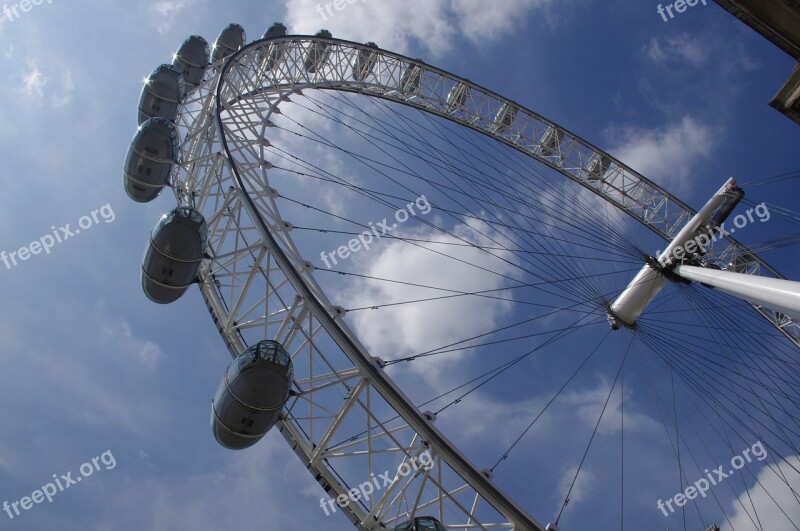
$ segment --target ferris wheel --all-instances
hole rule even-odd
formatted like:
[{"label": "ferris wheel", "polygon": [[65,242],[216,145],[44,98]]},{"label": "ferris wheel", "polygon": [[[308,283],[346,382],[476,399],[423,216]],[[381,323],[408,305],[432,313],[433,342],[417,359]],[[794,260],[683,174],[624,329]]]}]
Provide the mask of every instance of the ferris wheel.
[{"label": "ferris wheel", "polygon": [[[775,457],[796,453],[796,414],[800,377],[794,363],[800,341],[798,290],[753,251],[717,229],[745,199],[732,178],[698,212],[621,162],[553,122],[470,81],[374,45],[337,40],[324,30],[313,36],[287,34],[285,26],[274,24],[261,39],[248,44],[242,26],[231,24],[212,47],[198,35],[185,40],[171,64],[160,65],[146,81],[139,109],[139,126],[126,162],[125,187],[131,199],[147,203],[169,186],[178,202],[151,233],[142,273],[143,290],[155,303],[171,303],[197,283],[214,324],[234,361],[224,375],[211,407],[212,431],[222,446],[235,449],[253,446],[269,429],[277,429],[326,494],[319,507],[327,514],[340,513],[360,529],[557,529],[606,411],[603,407],[561,508],[545,526],[528,513],[535,504],[519,503],[499,486],[494,473],[607,340],[623,337],[622,353],[607,362],[612,383],[606,405],[637,350],[650,353],[637,360],[645,377],[668,368],[672,398],[653,398],[677,455],[681,486],[693,465],[679,456],[690,428],[678,429],[679,409],[693,391],[724,424],[729,443],[757,434]],[[584,361],[564,372],[549,400],[492,467],[476,465],[439,427],[449,410],[516,369],[532,355],[565,347]],[[449,355],[462,362],[482,353],[501,354],[495,367],[426,400],[400,383],[422,377],[404,366],[429,362],[436,375],[447,375],[440,361]],[[437,304],[463,301],[463,329],[445,330],[454,339],[444,345],[415,336],[398,345],[397,312],[387,322],[369,324],[367,314],[402,311],[415,322],[438,322]],[[442,266],[433,286],[414,276],[419,264]],[[728,351],[734,346],[745,353],[722,364],[696,353]],[[703,381],[714,377],[731,392],[730,397],[711,396]],[[369,259],[400,269],[396,278],[381,278]],[[710,337],[678,335],[693,326],[711,329]],[[378,348],[380,334],[393,337],[396,348]],[[636,242],[667,245],[659,255]],[[343,209],[340,199],[359,204],[359,213]]]}]

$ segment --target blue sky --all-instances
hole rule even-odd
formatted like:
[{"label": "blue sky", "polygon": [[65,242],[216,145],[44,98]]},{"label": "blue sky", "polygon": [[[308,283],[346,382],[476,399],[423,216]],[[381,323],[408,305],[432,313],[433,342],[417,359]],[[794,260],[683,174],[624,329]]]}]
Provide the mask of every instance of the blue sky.
[{"label": "blue sky", "polygon": [[[363,0],[323,21],[313,0],[260,3],[239,1],[165,0],[132,3],[53,0],[0,24],[2,123],[0,127],[0,250],[13,251],[61,227],[108,205],[108,215],[68,240],[9,269],[0,263],[2,353],[0,368],[0,500],[14,501],[110,450],[117,462],[12,520],[0,512],[0,529],[239,529],[247,526],[285,530],[350,529],[345,519],[327,518],[317,506],[323,493],[276,432],[249,451],[233,453],[219,447],[208,429],[210,399],[230,359],[195,289],[168,308],[151,304],[140,290],[140,262],[148,232],[173,201],[167,194],[148,205],[133,204],[124,194],[121,168],[136,124],[136,109],[143,78],[172,54],[187,35],[201,34],[211,42],[230,21],[243,24],[251,41],[275,21],[284,21],[292,33],[313,33],[324,26],[338,38],[376,43],[469,79],[522,104],[606,150],[698,209],[729,175],[745,182],[796,170],[800,127],[766,105],[794,67],[789,57],[714,4],[695,7],[665,23],[656,12],[656,2],[516,0],[494,3],[471,0]],[[555,382],[566,373],[557,358],[533,362],[441,423],[480,467],[489,466],[527,422],[545,395],[530,384],[540,378]],[[496,481],[540,521],[552,521],[559,509],[571,457],[554,469],[547,466],[561,443],[578,451],[582,444],[569,444],[573,420],[550,418],[547,430],[525,439],[507,468],[499,467]],[[630,467],[651,487],[631,496],[626,528],[681,527],[680,520],[666,520],[655,510],[655,500],[678,491],[667,476],[668,449],[654,410],[634,405],[624,418],[631,427]],[[613,523],[618,500],[604,497],[606,470],[600,465],[583,475],[581,495],[574,493],[561,529],[582,529],[591,518]],[[564,411],[590,423],[605,399],[614,373],[599,367],[564,401]],[[750,200],[795,208],[798,186],[792,181],[748,190]],[[789,278],[800,278],[797,248],[787,248],[765,257]],[[448,366],[432,365],[415,391],[422,396],[466,373],[441,376]],[[791,226],[778,221],[753,227],[744,240],[755,242],[791,233]],[[394,259],[389,248],[367,258],[376,272]],[[611,425],[597,446],[611,454],[618,429]],[[356,319],[370,347],[386,339]],[[370,298],[345,286],[334,286],[338,297]],[[394,337],[388,338],[397,349],[423,347]],[[396,374],[401,381],[414,382],[415,371],[402,369]],[[497,320],[507,316],[503,308],[493,308]],[[737,484],[736,496],[754,484]],[[640,235],[646,245],[658,245],[650,236]],[[400,315],[395,330],[409,323]]]}]

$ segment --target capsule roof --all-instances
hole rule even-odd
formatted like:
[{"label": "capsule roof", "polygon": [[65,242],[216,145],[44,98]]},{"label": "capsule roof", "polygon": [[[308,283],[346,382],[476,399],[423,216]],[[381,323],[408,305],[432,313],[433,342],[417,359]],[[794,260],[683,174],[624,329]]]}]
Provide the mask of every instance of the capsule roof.
[{"label": "capsule roof", "polygon": [[246,369],[266,362],[280,365],[292,368],[292,361],[290,356],[281,344],[272,340],[263,340],[251,346],[241,353],[237,359],[240,369]]},{"label": "capsule roof", "polygon": [[192,66],[199,67],[203,67],[207,64],[210,53],[209,43],[201,36],[197,35],[192,35],[184,41],[176,54],[183,61]]},{"label": "capsule roof", "polygon": [[153,234],[159,233],[164,227],[172,224],[178,222],[188,221],[197,226],[200,239],[200,248],[204,250],[207,245],[208,235],[208,230],[203,215],[197,210],[188,206],[180,206],[163,215],[154,229]]},{"label": "capsule roof", "polygon": [[171,121],[175,119],[179,106],[185,95],[185,84],[181,71],[171,64],[162,64],[154,70],[146,80],[140,98],[138,120],[140,125],[145,122],[148,118],[155,117],[165,118]]},{"label": "capsule roof", "polygon": [[262,38],[267,39],[282,37],[287,35],[287,29],[285,25],[279,22],[276,22],[268,28]]},{"label": "capsule roof", "polygon": [[[143,156],[151,160],[159,162],[167,162],[171,163],[175,161],[179,148],[179,134],[174,124],[168,119],[159,117],[155,117],[147,120],[140,125],[131,143],[131,149]],[[166,147],[166,153],[162,153],[161,148]]]},{"label": "capsule roof", "polygon": [[192,35],[184,41],[176,53],[173,61],[173,65],[180,69],[187,83],[193,87],[199,85],[202,80],[203,75],[210,59],[210,48],[208,43],[202,36],[196,35]]},{"label": "capsule roof", "polygon": [[[151,88],[155,85],[161,84],[173,79],[178,80],[177,87],[177,97],[174,101],[179,101],[183,98],[185,91],[185,86],[181,71],[172,64],[166,63],[167,64],[162,64],[155,68],[146,80],[146,85]],[[169,89],[173,88],[173,84],[169,83]]]},{"label": "capsule roof", "polygon": [[246,33],[243,27],[238,24],[232,23],[224,28],[215,42],[213,52],[213,62],[215,63],[231,55],[243,47],[246,42]]}]

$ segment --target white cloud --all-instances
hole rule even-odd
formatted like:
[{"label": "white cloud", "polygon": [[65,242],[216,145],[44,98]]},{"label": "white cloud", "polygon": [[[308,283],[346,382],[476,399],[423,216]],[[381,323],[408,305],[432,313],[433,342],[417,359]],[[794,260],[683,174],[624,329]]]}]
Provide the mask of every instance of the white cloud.
[{"label": "white cloud", "polygon": [[[598,433],[606,435],[617,433],[622,429],[622,420],[621,416],[622,406],[621,395],[618,388],[614,390],[603,413],[603,407],[608,397],[612,382],[606,378],[602,378],[594,388],[571,392],[564,397],[563,403],[576,412],[580,420],[590,427],[594,427],[602,412],[603,418],[598,428]],[[633,411],[635,404],[632,396],[632,392],[628,387],[625,391],[624,426],[626,434],[637,432],[658,432],[660,424],[646,415]]]},{"label": "white cloud", "polygon": [[54,107],[62,107],[68,104],[71,100],[74,89],[73,77],[71,71],[65,70],[61,77],[61,82],[58,91],[52,96],[52,102]]},{"label": "white cloud", "polygon": [[[227,529],[263,526],[264,518],[269,514],[271,529],[327,529],[325,513],[318,507],[318,500],[325,494],[320,487],[307,487],[315,484],[279,435],[270,434],[255,448],[240,452],[232,452],[214,448],[204,448],[203,464],[185,472],[154,474],[135,482],[130,482],[109,501],[109,509],[100,529],[146,529],[161,530],[184,529]],[[342,523],[339,515],[329,517],[333,528]],[[160,455],[157,466],[163,466],[172,458]],[[236,510],[236,508],[252,508],[247,510]]]},{"label": "white cloud", "polygon": [[628,127],[612,132],[612,147],[609,151],[623,162],[646,177],[657,182],[676,194],[686,190],[691,181],[698,177],[694,172],[696,165],[702,161],[710,159],[721,134],[719,128],[707,125],[689,116],[685,116],[682,120],[660,129],[651,129]]},{"label": "white cloud", "polygon": [[44,98],[44,87],[48,84],[48,79],[38,67],[36,59],[26,58],[26,70],[22,75],[22,91],[26,96]]},{"label": "white cloud", "polygon": [[[758,481],[751,488],[740,495],[737,501],[733,502],[733,509],[730,523],[726,522],[721,526],[723,531],[731,531],[735,529],[751,529],[753,525],[753,520],[757,514],[760,529],[768,530],[793,528],[800,519],[800,507],[795,496],[782,478],[776,472],[766,466],[757,474]],[[800,476],[796,470],[800,470],[800,456],[791,456],[784,460],[780,461],[777,467],[773,465],[773,469],[779,468],[792,488],[796,491],[800,491]]]},{"label": "white cloud", "polygon": [[161,16],[165,17],[169,17],[177,15],[190,4],[194,3],[190,0],[162,0],[157,2],[152,6],[152,10]]},{"label": "white cloud", "polygon": [[[576,480],[575,475],[577,470],[577,466],[573,466],[566,470],[559,481],[558,486],[558,491],[561,495],[561,499],[565,499],[569,492],[569,502],[573,504],[585,499],[586,495],[595,491],[594,487],[596,482],[594,475],[585,464]],[[573,479],[575,479],[575,483],[570,494],[569,489],[572,484]]]},{"label": "white cloud", "polygon": [[[70,102],[75,88],[71,71],[60,65],[61,75],[54,77],[51,68],[49,73],[46,68],[40,68],[38,59],[29,56],[24,58],[24,63],[21,67],[20,73],[16,75],[19,82],[18,90],[27,97],[41,100],[55,107],[62,107]],[[6,58],[13,60],[13,47],[6,54]]]},{"label": "white cloud", "polygon": [[649,43],[643,47],[643,51],[649,59],[658,64],[680,61],[687,61],[692,65],[697,67],[705,65],[708,61],[710,48],[704,43],[700,37],[694,37],[684,33],[679,35],[663,38],[653,37]]},{"label": "white cloud", "polygon": [[[499,319],[510,310],[510,302],[478,297],[458,297],[435,301],[401,305],[382,309],[378,312],[360,312],[355,314],[352,322],[361,339],[373,354],[389,359],[411,355],[495,329]],[[505,280],[500,276],[513,274],[514,267],[500,259],[512,260],[510,254],[494,251],[501,259],[495,258],[472,247],[447,245],[465,240],[489,247],[490,242],[465,225],[458,225],[453,231],[461,240],[452,236],[424,231],[406,236],[436,242],[422,244],[436,252],[397,241],[382,244],[382,248],[373,248],[368,254],[366,275],[374,277],[467,292],[502,288]],[[398,302],[442,296],[450,293],[415,286],[370,280],[353,289],[349,297],[355,307],[379,303]],[[427,381],[442,384],[442,377],[455,377],[453,366],[467,354],[460,352],[431,357],[419,367],[413,366]],[[509,299],[512,295],[508,292],[498,291],[491,294]],[[481,268],[496,271],[496,276]]]},{"label": "white cloud", "polygon": [[[476,43],[496,40],[504,34],[509,33],[518,28],[519,24],[532,12],[538,10],[543,10],[554,2],[550,0],[517,0],[488,3],[484,0],[451,0],[451,6],[456,16],[459,27],[466,37]],[[564,7],[563,1],[560,7]]]},{"label": "white cloud", "polygon": [[173,23],[181,19],[180,14],[187,8],[197,4],[199,0],[158,0],[151,6],[151,10],[157,15],[159,22],[157,28],[159,33],[166,33],[172,27]]},{"label": "white cloud", "polygon": [[112,345],[115,351],[122,354],[124,358],[132,359],[149,370],[154,370],[157,366],[166,356],[160,346],[148,340],[141,339],[135,336],[127,322],[120,318],[109,319],[108,312],[103,303],[95,304],[95,318],[98,326],[100,339],[106,346]]},{"label": "white cloud", "polygon": [[317,0],[286,0],[287,24],[291,33],[313,33],[323,27],[327,28],[337,37],[358,41],[375,41],[383,48],[402,53],[408,52],[412,43],[436,56],[440,56],[452,48],[457,37],[462,34],[472,42],[483,42],[495,40],[518,27],[519,23],[531,12],[549,5],[551,0],[508,0],[491,4],[477,0],[411,0],[389,3],[376,0],[347,0],[342,10],[337,10],[334,3]]}]

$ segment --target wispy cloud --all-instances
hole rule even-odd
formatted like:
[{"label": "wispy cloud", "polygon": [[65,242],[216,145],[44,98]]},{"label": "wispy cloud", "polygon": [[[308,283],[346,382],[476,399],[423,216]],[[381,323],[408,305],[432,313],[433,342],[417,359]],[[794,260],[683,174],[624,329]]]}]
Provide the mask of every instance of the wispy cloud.
[{"label": "wispy cloud", "polygon": [[384,48],[404,53],[415,47],[439,57],[455,46],[457,40],[461,35],[474,42],[484,42],[496,40],[518,28],[521,22],[533,11],[543,9],[551,4],[552,0],[507,0],[489,5],[479,0],[407,0],[403,2],[385,2],[377,0],[366,0],[362,2],[349,3],[340,11],[331,8],[332,16],[324,9],[326,2],[315,0],[286,0],[287,23],[291,32],[312,33],[323,27],[332,31],[335,36],[358,41],[375,41]]},{"label": "wispy cloud", "polygon": [[151,7],[151,11],[157,15],[159,21],[157,26],[158,32],[163,34],[170,30],[174,23],[180,20],[180,14],[188,8],[197,4],[202,0],[157,0]]},{"label": "wispy cloud", "polygon": [[[63,107],[70,102],[75,89],[71,70],[61,66],[55,67],[49,70],[59,69],[61,74],[53,74],[45,67],[40,67],[40,60],[27,55],[24,59],[24,64],[20,64],[20,72],[16,74],[17,88],[25,97],[40,100],[54,107]],[[13,61],[13,47],[5,56]]]},{"label": "wispy cloud", "polygon": [[26,70],[22,75],[22,91],[27,96],[39,97],[40,98],[44,97],[44,87],[48,84],[48,79],[39,68],[36,60],[27,57],[26,62]]},{"label": "wispy cloud", "polygon": [[[595,425],[602,414],[603,418],[598,428],[599,433],[609,435],[620,432],[623,426],[623,419],[626,433],[641,432],[658,432],[660,424],[649,417],[632,409],[636,403],[630,390],[626,389],[625,396],[624,420],[622,416],[622,396],[617,387],[609,398],[611,387],[611,381],[603,377],[595,387],[571,392],[565,396],[564,401],[585,425],[591,427]],[[608,403],[603,413],[603,407],[608,398]]]},{"label": "wispy cloud", "polygon": [[679,121],[660,128],[649,129],[629,126],[612,130],[610,135],[612,139],[610,152],[630,167],[675,192],[686,191],[692,180],[696,178],[695,170],[699,163],[710,159],[714,148],[718,145],[721,134],[720,128],[708,125],[690,116],[686,116]]},{"label": "wispy cloud", "polygon": [[[469,241],[484,246],[490,245],[490,241],[480,241],[481,237],[465,225],[459,225],[453,231],[459,238],[423,230],[406,236],[433,242],[424,244],[425,248],[396,241],[386,244],[382,248],[371,250],[368,259],[367,273],[370,277],[392,279],[413,284],[466,292],[481,290],[498,290],[503,287],[504,277],[511,275],[514,271],[509,254],[496,252],[497,258],[462,243]],[[478,334],[494,329],[496,323],[510,308],[510,302],[476,297],[456,297],[416,304],[407,304],[381,309],[379,315],[373,312],[355,314],[353,322],[357,332],[372,352],[392,352],[392,358],[411,355],[462,339],[467,335]],[[386,303],[438,297],[453,293],[405,284],[369,281],[365,287],[362,283],[350,294],[355,306],[369,306],[377,302]],[[461,352],[429,359],[419,370],[422,377],[431,382],[442,383],[442,378],[448,379],[457,375],[453,368],[458,360],[469,354]],[[500,298],[512,298],[510,293],[496,291],[491,294]],[[494,270],[496,275],[487,274],[486,270]],[[442,256],[445,252],[454,258]]]},{"label": "wispy cloud", "polygon": [[154,370],[166,356],[160,346],[148,340],[138,338],[133,333],[129,324],[124,320],[118,317],[114,318],[109,317],[107,309],[103,303],[97,303],[95,307],[95,317],[98,327],[100,339],[106,344],[111,345],[117,350],[122,349],[131,359],[135,360],[142,366],[150,370]]},{"label": "wispy cloud", "polygon": [[[796,471],[800,469],[800,456],[790,456],[771,468],[765,467],[759,472],[756,483],[750,488],[741,493],[733,503],[732,517],[722,525],[722,531],[731,531],[737,529],[751,529],[755,525],[754,520],[758,522],[758,527],[762,529],[791,529],[800,519],[800,507],[797,503],[796,492],[800,486],[800,474]],[[747,477],[747,481],[751,482],[751,477]]]},{"label": "wispy cloud", "polygon": [[679,35],[667,37],[653,37],[648,44],[643,47],[643,51],[648,58],[652,61],[659,64],[668,63],[676,61],[685,61],[694,66],[699,67],[705,65],[710,59],[710,50],[701,37],[684,33]]},{"label": "wispy cloud", "polygon": [[[578,467],[574,465],[565,471],[558,483],[558,491],[561,495],[562,499],[566,498],[568,493],[570,502],[574,504],[586,498],[587,494],[595,493],[595,475],[590,471],[588,466],[584,466],[581,470],[579,475],[575,478]],[[574,479],[574,485],[571,492],[569,490]]]}]

